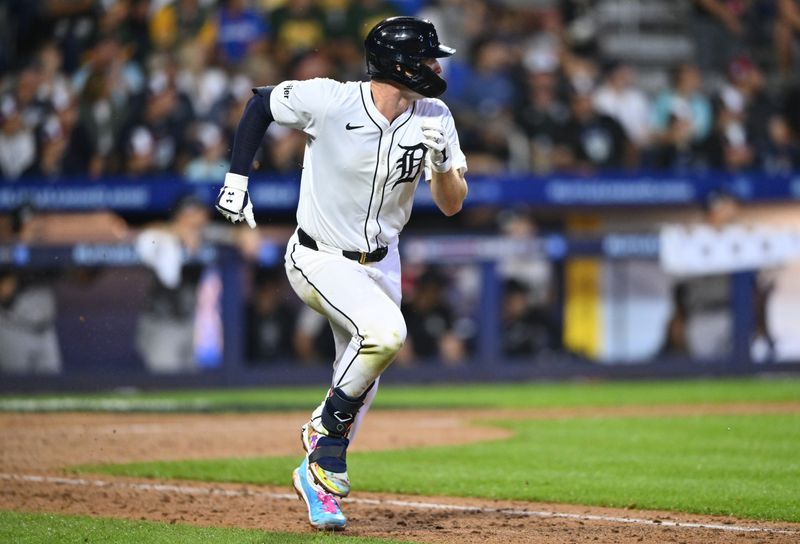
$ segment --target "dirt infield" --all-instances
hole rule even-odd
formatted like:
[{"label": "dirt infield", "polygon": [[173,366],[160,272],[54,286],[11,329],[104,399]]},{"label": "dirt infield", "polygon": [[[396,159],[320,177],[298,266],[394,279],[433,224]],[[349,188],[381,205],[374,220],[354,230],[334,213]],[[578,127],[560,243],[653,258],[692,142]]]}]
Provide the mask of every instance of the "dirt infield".
[{"label": "dirt infield", "polygon": [[[0,414],[0,509],[91,515],[220,526],[232,526],[294,532],[310,532],[303,505],[295,499],[287,481],[287,487],[252,486],[130,479],[106,476],[74,477],[63,469],[77,464],[133,461],[299,454],[298,427],[308,415],[304,412],[256,414]],[[534,503],[438,497],[414,497],[356,492],[343,506],[350,522],[347,534],[385,537],[427,543],[628,543],[673,542],[678,543],[741,542],[800,543],[800,524],[772,523],[674,513]],[[732,414],[800,412],[800,402],[759,405],[740,404],[643,408],[463,411],[372,411],[353,448],[362,451],[403,447],[460,443],[505,438],[506,430],[473,425],[475,418],[553,418],[591,415]]]}]

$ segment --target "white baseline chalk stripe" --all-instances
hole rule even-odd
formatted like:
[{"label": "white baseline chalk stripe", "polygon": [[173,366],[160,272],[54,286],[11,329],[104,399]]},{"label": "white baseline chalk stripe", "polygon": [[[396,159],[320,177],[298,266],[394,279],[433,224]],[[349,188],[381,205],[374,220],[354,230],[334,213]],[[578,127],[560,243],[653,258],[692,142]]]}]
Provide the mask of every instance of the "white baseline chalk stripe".
[{"label": "white baseline chalk stripe", "polygon": [[[800,535],[800,530],[779,529],[749,526],[679,522],[667,520],[652,520],[640,518],[568,513],[564,512],[477,507],[438,503],[397,500],[386,500],[355,498],[346,498],[343,502],[363,505],[392,506],[430,510],[498,514],[524,517],[557,518],[584,521],[594,521],[669,527],[704,529],[734,532]],[[129,488],[134,490],[165,492],[189,495],[216,495],[232,497],[252,497],[276,500],[297,500],[297,495],[288,493],[256,492],[228,489],[179,485],[108,481],[89,479],[56,477],[48,476],[0,473],[0,480],[8,480],[39,483],[47,483],[76,486]]]}]

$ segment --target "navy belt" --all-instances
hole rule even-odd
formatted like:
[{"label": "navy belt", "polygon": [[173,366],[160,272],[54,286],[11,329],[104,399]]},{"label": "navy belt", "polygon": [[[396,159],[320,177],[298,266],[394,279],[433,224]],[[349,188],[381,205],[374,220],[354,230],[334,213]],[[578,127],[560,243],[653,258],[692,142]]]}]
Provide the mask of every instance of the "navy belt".
[{"label": "navy belt", "polygon": [[[388,247],[382,247],[368,253],[364,252],[341,250],[341,254],[345,257],[351,260],[356,261],[362,264],[374,262],[378,262],[385,258],[388,252]],[[302,229],[298,228],[297,233],[300,244],[310,249],[315,250],[319,249],[317,242]]]}]

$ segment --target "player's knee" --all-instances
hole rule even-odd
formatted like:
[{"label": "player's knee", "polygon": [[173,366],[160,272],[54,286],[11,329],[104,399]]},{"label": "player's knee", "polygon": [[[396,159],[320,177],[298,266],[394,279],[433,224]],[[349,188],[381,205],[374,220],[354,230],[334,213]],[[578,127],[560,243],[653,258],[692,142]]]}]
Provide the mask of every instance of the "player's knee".
[{"label": "player's knee", "polygon": [[404,326],[402,329],[396,328],[385,330],[379,337],[375,338],[375,347],[377,352],[386,360],[392,360],[399,352],[405,340],[406,332]]},{"label": "player's knee", "polygon": [[365,339],[365,347],[384,360],[389,361],[393,360],[402,347],[406,337],[407,331],[405,323],[401,315],[400,319],[388,320],[373,330]]}]

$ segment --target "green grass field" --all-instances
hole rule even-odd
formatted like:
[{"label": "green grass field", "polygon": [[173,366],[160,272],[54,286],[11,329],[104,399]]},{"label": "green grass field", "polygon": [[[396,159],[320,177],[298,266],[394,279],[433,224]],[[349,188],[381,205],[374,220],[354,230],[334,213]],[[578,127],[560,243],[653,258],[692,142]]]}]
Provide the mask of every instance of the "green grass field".
[{"label": "green grass field", "polygon": [[[512,421],[479,421],[474,423],[511,429],[512,438],[453,447],[436,447],[349,454],[350,473],[358,490],[510,499],[681,511],[800,523],[800,413],[688,416],[590,416]],[[709,381],[641,382],[395,387],[383,387],[374,408],[532,408],[695,405],[745,402],[763,404],[800,401],[800,379],[738,379]],[[290,535],[72,517],[0,513],[0,541],[27,542],[77,542],[110,541],[105,535],[114,534],[113,542],[278,542],[287,543],[326,542],[326,536]],[[22,397],[0,397],[0,410],[75,410],[206,411],[308,409],[319,401],[320,388],[243,390]],[[230,459],[74,467],[74,473],[103,473],[148,477],[288,485],[289,475],[300,458]],[[390,542],[386,541],[337,537],[337,542]]]},{"label": "green grass field", "polygon": [[[351,455],[350,471],[361,490],[550,501],[595,505],[667,509],[700,513],[727,514],[750,518],[800,521],[800,463],[795,453],[800,450],[800,415],[658,417],[597,417],[547,421],[491,422],[516,432],[513,439],[465,446],[433,448]],[[421,406],[442,408],[470,406],[499,407],[548,407],[687,404],[734,402],[774,402],[800,399],[800,380],[731,380],[722,381],[399,388],[384,388],[375,406],[402,408]],[[284,485],[297,458],[270,458],[138,464],[81,468],[123,475],[257,483]],[[264,392],[248,391],[247,402],[267,402]],[[213,398],[216,403],[231,403],[231,392]]]},{"label": "green grass field", "polygon": [[[800,379],[749,379],[716,380],[513,384],[396,387],[383,385],[374,408],[432,408],[437,409],[475,407],[542,408],[555,407],[656,405],[743,402],[772,402],[800,400]],[[296,409],[306,410],[319,403],[326,386],[313,387],[262,389],[229,389],[212,391],[123,392],[96,394],[46,395],[28,396],[0,395],[0,410],[11,411],[117,410],[126,411],[265,411]]]},{"label": "green grass field", "polygon": [[405,544],[399,540],[351,537],[323,533],[311,534],[272,533],[263,531],[222,528],[205,528],[186,525],[98,518],[44,514],[26,514],[0,511],[0,542],[19,544],[89,544],[94,543],[139,544],[146,542],[165,544],[194,544],[200,542],[204,544],[319,544],[331,542],[346,544]]},{"label": "green grass field", "polygon": [[[800,521],[800,414],[789,415],[597,418],[491,423],[514,430],[514,438],[462,446],[349,454],[349,471],[359,490],[410,494],[463,496],[539,501],[670,510],[770,520]],[[117,475],[285,485],[298,458],[281,458],[230,459],[81,467],[82,472],[106,472]]]}]

